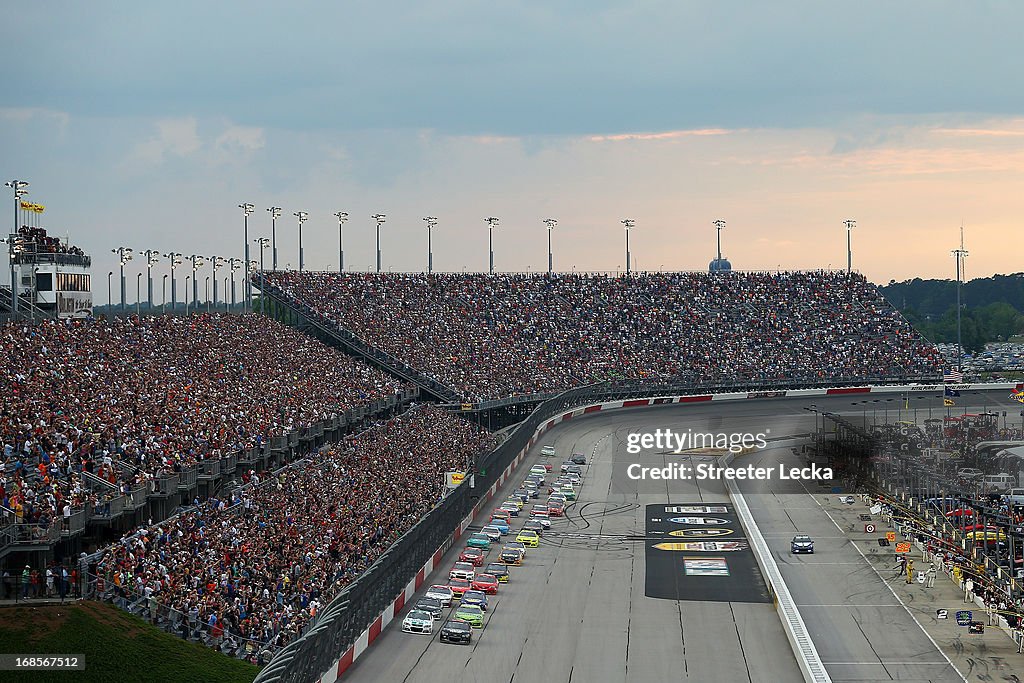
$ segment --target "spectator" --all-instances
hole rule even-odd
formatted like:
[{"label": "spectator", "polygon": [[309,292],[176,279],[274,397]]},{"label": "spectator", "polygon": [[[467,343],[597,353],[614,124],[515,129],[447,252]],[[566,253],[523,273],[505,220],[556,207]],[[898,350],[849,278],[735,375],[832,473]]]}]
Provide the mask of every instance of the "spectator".
[{"label": "spectator", "polygon": [[257,485],[249,484],[241,496],[250,502],[247,509],[238,496],[230,506],[214,498],[174,518],[129,535],[108,549],[97,571],[116,584],[126,585],[137,595],[151,594],[163,608],[187,612],[192,632],[202,623],[213,640],[222,632],[278,648],[298,636],[315,611],[374,562],[381,553],[434,506],[443,487],[443,472],[467,468],[476,455],[493,447],[494,438],[455,415],[433,406],[418,407],[283,469]]},{"label": "spectator", "polygon": [[822,381],[840,378],[935,377],[942,363],[938,351],[918,334],[862,275],[835,272],[737,273],[640,273],[624,277],[590,274],[525,275],[521,274],[375,274],[279,271],[260,275],[271,288],[299,304],[312,314],[411,366],[469,400],[500,398],[516,394],[548,393],[598,381],[641,378],[682,381]]}]

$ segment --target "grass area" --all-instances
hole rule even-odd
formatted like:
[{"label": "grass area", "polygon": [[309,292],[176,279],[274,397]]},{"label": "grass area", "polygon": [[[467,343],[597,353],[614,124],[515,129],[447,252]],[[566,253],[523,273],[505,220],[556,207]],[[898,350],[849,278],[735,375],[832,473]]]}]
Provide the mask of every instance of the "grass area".
[{"label": "grass area", "polygon": [[149,683],[200,683],[204,682],[251,683],[258,671],[255,666],[225,656],[208,648],[185,641],[148,624],[139,618],[102,603],[82,602],[59,606],[21,606],[0,608],[0,652],[21,654],[84,655],[86,667],[85,671],[51,672],[3,672],[0,676],[4,683],[33,682],[51,682],[100,683],[137,681]]}]

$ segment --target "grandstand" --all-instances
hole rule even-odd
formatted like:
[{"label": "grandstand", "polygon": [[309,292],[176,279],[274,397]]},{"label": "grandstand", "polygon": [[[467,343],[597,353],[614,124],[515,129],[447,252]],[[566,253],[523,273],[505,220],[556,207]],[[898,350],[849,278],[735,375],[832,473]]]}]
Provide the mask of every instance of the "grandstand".
[{"label": "grandstand", "polygon": [[861,274],[840,272],[724,273],[642,273],[619,277],[596,274],[521,275],[445,274],[348,274],[284,271],[261,274],[261,283],[267,293],[301,309],[320,321],[419,371],[421,377],[444,386],[450,394],[472,402],[518,395],[546,394],[590,383],[621,379],[701,381],[812,381],[849,378],[935,378],[941,363],[939,352],[916,332]]}]

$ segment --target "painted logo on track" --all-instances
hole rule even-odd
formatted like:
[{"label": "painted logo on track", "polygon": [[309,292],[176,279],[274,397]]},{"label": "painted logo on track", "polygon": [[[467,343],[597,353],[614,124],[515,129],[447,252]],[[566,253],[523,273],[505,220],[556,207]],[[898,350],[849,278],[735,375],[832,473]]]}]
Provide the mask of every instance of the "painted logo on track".
[{"label": "painted logo on track", "polygon": [[725,557],[710,557],[706,558],[698,557],[684,557],[684,571],[687,576],[729,576],[730,574]]},{"label": "painted logo on track", "polygon": [[687,505],[685,506],[666,506],[664,509],[666,513],[687,514],[710,514],[717,513],[719,514],[728,512],[728,507],[723,505]]},{"label": "painted logo on track", "polygon": [[702,517],[672,517],[667,521],[674,523],[692,525],[723,525],[728,523],[728,521],[720,518]]},{"label": "painted logo on track", "polygon": [[708,552],[722,552],[748,550],[749,546],[746,541],[705,541],[703,542],[666,542],[658,543],[653,545],[654,549],[669,551]]},{"label": "painted logo on track", "polygon": [[670,531],[668,535],[677,537],[688,538],[707,538],[725,536],[733,534],[735,530],[722,528],[709,528],[705,529],[699,528],[694,529],[682,529]]}]

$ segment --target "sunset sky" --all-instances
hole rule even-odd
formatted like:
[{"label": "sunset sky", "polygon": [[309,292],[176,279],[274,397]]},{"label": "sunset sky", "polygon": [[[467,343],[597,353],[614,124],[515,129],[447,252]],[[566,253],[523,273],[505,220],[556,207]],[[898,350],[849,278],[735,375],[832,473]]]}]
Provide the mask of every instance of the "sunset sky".
[{"label": "sunset sky", "polygon": [[[546,217],[559,220],[553,236],[555,269],[615,271],[624,267],[623,218],[637,221],[631,240],[637,269],[705,269],[715,250],[714,219],[724,219],[723,251],[737,269],[846,267],[846,218],[855,219],[853,265],[877,283],[914,277],[952,277],[961,221],[965,227],[968,277],[1024,271],[1024,91],[1021,87],[1023,4],[1012,2],[725,3],[666,1],[436,2],[22,3],[0,28],[0,133],[2,178],[31,181],[29,200],[46,205],[41,224],[94,254],[96,279],[116,266],[110,250],[120,245],[230,257],[242,254],[242,201],[255,203],[249,238],[270,234],[269,205],[285,208],[277,227],[281,265],[297,266],[295,210],[310,212],[304,231],[307,269],[338,268],[337,210],[349,212],[344,244],[348,269],[367,270],[373,263],[374,212],[388,215],[381,233],[384,269],[418,271],[426,268],[425,215],[438,216],[434,245],[436,270],[487,269],[487,215],[501,218],[494,235],[497,270],[546,269]],[[5,234],[13,216],[0,210]]]}]

